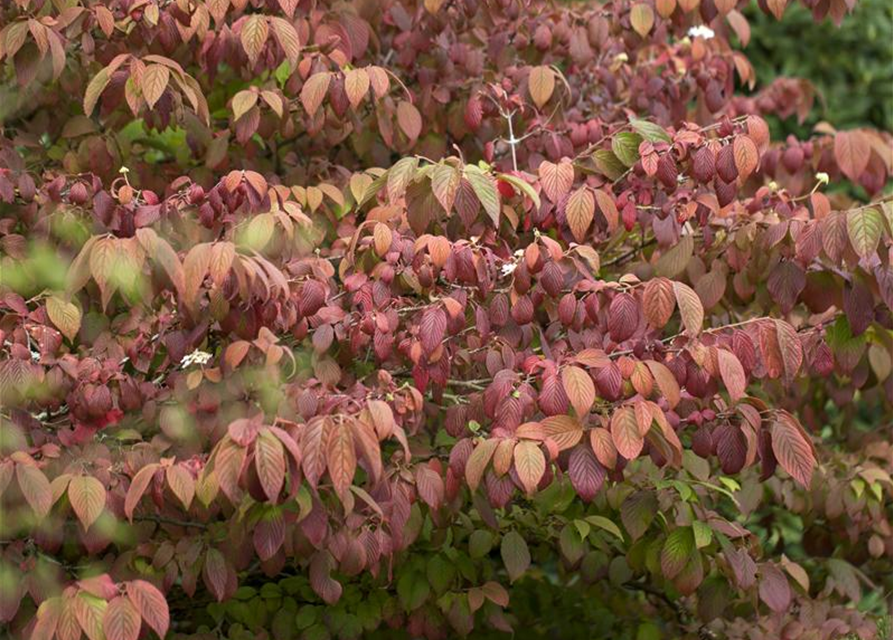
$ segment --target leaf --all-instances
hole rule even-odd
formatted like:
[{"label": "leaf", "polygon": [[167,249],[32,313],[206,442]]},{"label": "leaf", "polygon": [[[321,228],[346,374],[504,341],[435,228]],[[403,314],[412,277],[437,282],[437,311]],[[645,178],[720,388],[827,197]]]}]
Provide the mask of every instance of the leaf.
[{"label": "leaf", "polygon": [[672,143],[672,138],[663,127],[655,123],[637,118],[631,117],[629,121],[632,128],[637,133],[645,140],[651,142],[663,142]]},{"label": "leaf", "polygon": [[442,307],[437,306],[435,307],[430,307],[422,313],[419,329],[419,336],[422,348],[428,353],[433,353],[442,343],[446,334],[447,324],[447,315]]},{"label": "leaf", "polygon": [[226,560],[222,553],[214,548],[210,548],[205,555],[204,565],[202,571],[205,584],[208,589],[218,602],[223,601],[226,596],[226,591],[229,573]]},{"label": "leaf", "polygon": [[610,428],[612,439],[619,453],[628,460],[635,459],[641,452],[644,445],[644,438],[640,431],[635,412],[631,406],[623,406],[614,411],[611,419]]},{"label": "leaf", "polygon": [[530,440],[522,440],[515,446],[514,453],[515,468],[521,483],[528,495],[534,493],[545,472],[546,466],[545,458],[539,444]]},{"label": "leaf", "polygon": [[43,472],[37,467],[32,465],[16,463],[16,476],[19,487],[27,502],[38,518],[46,517],[52,506],[52,492],[50,484]]},{"label": "leaf", "polygon": [[240,37],[241,44],[252,66],[256,64],[269,36],[269,26],[266,16],[257,13],[250,15],[242,26]]},{"label": "leaf", "polygon": [[233,120],[238,120],[256,105],[259,97],[259,94],[254,91],[244,90],[237,93],[232,100]]},{"label": "leaf", "polygon": [[313,116],[321,105],[325,97],[329,87],[332,75],[328,72],[319,72],[309,77],[305,82],[302,88],[300,98],[302,104],[308,115]]},{"label": "leaf", "polygon": [[352,108],[356,109],[365,97],[369,90],[370,86],[369,76],[364,69],[358,69],[354,68],[346,73],[344,83],[345,91]]},{"label": "leaf", "polygon": [[140,614],[130,600],[122,596],[117,596],[110,601],[103,619],[103,629],[107,640],[138,640],[141,624]]},{"label": "leaf", "polygon": [[759,164],[759,151],[754,141],[748,135],[739,135],[734,139],[733,146],[734,161],[740,177],[743,180],[750,176],[757,168]]},{"label": "leaf", "polygon": [[74,511],[86,531],[100,516],[105,507],[106,501],[106,489],[99,480],[91,476],[73,476],[68,487],[68,497]]},{"label": "leaf", "polygon": [[487,581],[481,588],[485,597],[495,604],[503,608],[509,606],[509,595],[506,589],[501,585],[493,581]]},{"label": "leaf", "polygon": [[867,207],[847,212],[847,232],[854,249],[860,257],[867,258],[875,254],[883,231],[883,218],[875,207]]},{"label": "leaf", "polygon": [[665,578],[672,579],[678,575],[689,561],[690,556],[696,552],[692,529],[688,527],[680,527],[675,529],[668,535],[662,550],[660,559],[662,572]]},{"label": "leaf", "polygon": [[775,323],[777,341],[783,365],[785,378],[789,383],[795,378],[800,369],[803,359],[803,353],[802,346],[797,332],[789,323],[776,318]]},{"label": "leaf", "polygon": [[103,599],[82,591],[75,596],[75,614],[80,625],[89,640],[105,640],[105,635],[103,627],[103,620],[107,611],[108,603]]},{"label": "leaf", "polygon": [[595,205],[595,200],[593,195],[589,188],[582,186],[571,194],[567,203],[565,213],[569,227],[575,239],[578,243],[582,243],[586,237],[586,233],[594,217]]},{"label": "leaf", "polygon": [[52,322],[69,341],[73,341],[80,329],[82,319],[80,309],[74,304],[64,300],[56,296],[52,296],[47,299],[46,304],[47,315]]},{"label": "leaf", "polygon": [[188,306],[193,307],[197,304],[199,290],[209,270],[211,257],[211,245],[208,243],[202,243],[194,246],[188,253],[183,261],[184,283],[184,297]]},{"label": "leaf", "polygon": [[543,190],[549,199],[554,203],[558,203],[570,190],[573,184],[574,178],[574,169],[572,163],[565,161],[558,162],[558,165],[545,160],[539,165],[538,172]]},{"label": "leaf", "polygon": [[269,16],[269,22],[275,37],[283,51],[287,60],[293,69],[297,66],[300,54],[301,48],[299,37],[294,25],[289,21],[278,16]]},{"label": "leaf", "polygon": [[561,375],[562,385],[571,403],[578,418],[583,418],[588,414],[595,400],[596,395],[593,381],[591,377],[587,372],[580,368],[575,366],[564,366],[561,371]]},{"label": "leaf", "polygon": [[760,574],[758,591],[760,599],[772,610],[779,613],[783,613],[788,611],[791,603],[791,592],[788,580],[782,571],[773,565],[765,563],[760,566],[759,572]]},{"label": "leaf", "polygon": [[500,441],[494,438],[490,438],[477,444],[466,462],[465,471],[465,477],[471,491],[475,492],[492,457]]},{"label": "leaf", "polygon": [[866,134],[858,130],[840,131],[836,133],[834,141],[834,155],[840,169],[846,177],[855,183],[867,168],[871,157],[871,146]]},{"label": "leaf", "polygon": [[478,167],[474,165],[466,165],[464,173],[465,177],[468,181],[478,199],[483,206],[485,211],[495,227],[498,228],[500,219],[500,202],[498,192],[495,183],[491,177],[486,174]]},{"label": "leaf", "polygon": [[778,462],[787,473],[804,487],[809,488],[816,462],[812,447],[799,426],[791,416],[784,414],[780,414],[770,427],[772,449]]},{"label": "leaf", "polygon": [[336,492],[343,502],[349,492],[356,470],[357,461],[352,434],[346,421],[341,420],[333,422],[329,431],[325,449],[328,472]]},{"label": "leaf", "polygon": [[654,14],[650,5],[644,3],[640,3],[633,6],[630,12],[630,23],[634,30],[642,37],[646,37],[651,30],[654,24]]},{"label": "leaf", "polygon": [[458,192],[461,181],[461,173],[458,168],[447,164],[438,164],[433,167],[431,174],[431,184],[433,193],[448,215],[452,211]]},{"label": "leaf", "polygon": [[584,501],[591,501],[603,485],[606,473],[604,468],[600,463],[589,446],[585,445],[573,448],[568,461],[568,475],[575,490]]},{"label": "leaf", "polygon": [[729,393],[732,400],[737,401],[746,395],[746,375],[740,361],[736,355],[730,351],[723,349],[718,349],[717,354],[720,373],[724,384]]},{"label": "leaf", "polygon": [[502,538],[500,552],[511,582],[514,582],[524,575],[531,563],[531,556],[526,542],[520,534],[514,531],[510,531]]},{"label": "leaf", "polygon": [[155,473],[160,466],[156,464],[150,464],[141,468],[134,476],[128,489],[125,499],[124,512],[127,518],[132,521],[135,508],[144,494],[153,478]]},{"label": "leaf", "polygon": [[127,596],[148,626],[161,638],[165,638],[170,625],[170,620],[168,604],[161,592],[151,583],[141,580],[133,580],[126,583],[126,592]]},{"label": "leaf", "polygon": [[323,601],[330,605],[337,603],[341,596],[342,592],[342,586],[338,581],[331,577],[331,571],[334,564],[334,560],[328,551],[323,550],[314,554],[310,562],[309,575],[310,583],[313,591],[323,599]]},{"label": "leaf", "polygon": [[660,256],[655,263],[655,270],[657,275],[669,278],[675,278],[683,272],[692,258],[694,247],[694,241],[693,236],[689,234],[684,236],[671,248]]},{"label": "leaf", "polygon": [[666,278],[660,277],[648,281],[645,285],[643,295],[643,312],[651,327],[655,329],[662,329],[669,321],[676,306],[675,292],[672,281]]},{"label": "leaf", "polygon": [[630,132],[622,132],[614,135],[612,139],[612,145],[611,150],[619,161],[626,167],[632,167],[639,159],[639,147],[642,141],[642,137],[639,134]]},{"label": "leaf", "polygon": [[102,93],[110,81],[110,73],[106,67],[97,73],[91,80],[87,87],[83,102],[83,106],[84,112],[87,116],[91,115]]},{"label": "leaf", "polygon": [[141,80],[140,88],[145,99],[149,109],[153,109],[155,105],[167,88],[170,78],[170,70],[166,66],[159,64],[151,64],[146,67]]},{"label": "leaf", "polygon": [[530,95],[539,110],[547,103],[553,94],[555,83],[555,72],[549,67],[544,65],[531,68],[528,80],[528,88]]},{"label": "leaf", "polygon": [[278,501],[278,497],[284,483],[285,475],[285,459],[284,448],[280,440],[268,429],[262,429],[255,440],[255,463],[260,483],[270,501],[274,503]]},{"label": "leaf", "polygon": [[165,472],[167,483],[176,497],[178,498],[183,506],[184,510],[188,510],[190,507],[195,494],[195,481],[191,473],[185,467],[178,465],[173,465],[166,468]]},{"label": "leaf", "polygon": [[396,112],[398,125],[410,141],[415,141],[420,135],[422,128],[422,120],[421,115],[416,107],[410,102],[404,100],[398,103]]},{"label": "leaf", "polygon": [[387,172],[387,191],[389,201],[393,204],[405,195],[406,190],[416,173],[418,166],[418,158],[414,156],[399,159]]},{"label": "leaf", "polygon": [[777,20],[781,20],[787,5],[788,0],[767,0],[767,5],[770,11],[774,16]]},{"label": "leaf", "polygon": [[696,292],[687,285],[678,281],[674,281],[673,285],[683,324],[686,330],[690,335],[697,336],[701,331],[703,326],[704,314],[703,306]]},{"label": "leaf", "polygon": [[545,418],[541,423],[544,434],[555,442],[560,452],[574,447],[581,439],[583,435],[583,430],[579,421],[572,416],[564,415],[556,415]]}]

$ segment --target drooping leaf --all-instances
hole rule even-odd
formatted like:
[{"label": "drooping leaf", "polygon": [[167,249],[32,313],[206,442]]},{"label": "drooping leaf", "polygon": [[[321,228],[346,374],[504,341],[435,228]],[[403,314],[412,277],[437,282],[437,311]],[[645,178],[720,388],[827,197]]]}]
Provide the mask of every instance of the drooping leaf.
[{"label": "drooping leaf", "polygon": [[503,536],[500,548],[500,553],[509,576],[510,581],[514,582],[524,575],[529,567],[531,562],[531,558],[527,543],[521,535],[515,531],[510,531]]},{"label": "drooping leaf", "polygon": [[528,495],[533,493],[536,489],[546,469],[546,462],[542,451],[536,442],[528,440],[522,440],[514,447],[514,463],[518,476]]},{"label": "drooping leaf", "polygon": [[103,629],[107,640],[138,640],[141,624],[141,616],[130,600],[123,596],[118,596],[110,600],[103,619]]},{"label": "drooping leaf", "polygon": [[273,504],[278,501],[278,497],[284,483],[286,468],[284,448],[281,441],[268,429],[261,429],[255,441],[255,462],[259,479],[264,492]]},{"label": "drooping leaf", "polygon": [[787,473],[802,485],[808,488],[810,485],[816,461],[811,445],[802,431],[791,416],[782,413],[772,424],[770,429],[772,449],[778,462]]},{"label": "drooping leaf", "polygon": [[573,407],[577,417],[581,419],[587,415],[595,400],[595,387],[591,376],[584,370],[576,366],[567,366],[561,369],[561,379],[564,390]]},{"label": "drooping leaf", "polygon": [[106,489],[99,480],[91,476],[73,476],[68,487],[68,496],[72,507],[85,530],[89,528],[100,516],[105,507],[106,501]]},{"label": "drooping leaf", "polygon": [[168,603],[160,591],[152,584],[143,580],[132,580],[126,583],[126,592],[127,596],[148,626],[161,638],[165,637],[170,625],[170,617]]},{"label": "drooping leaf", "polygon": [[553,70],[547,66],[538,66],[532,68],[528,77],[528,88],[535,105],[540,109],[548,102],[554,92],[555,80],[555,75]]},{"label": "drooping leaf", "polygon": [[47,300],[46,304],[47,314],[52,322],[60,331],[63,335],[72,342],[77,335],[81,326],[81,313],[79,308],[71,302],[67,301],[55,296],[51,296]]}]

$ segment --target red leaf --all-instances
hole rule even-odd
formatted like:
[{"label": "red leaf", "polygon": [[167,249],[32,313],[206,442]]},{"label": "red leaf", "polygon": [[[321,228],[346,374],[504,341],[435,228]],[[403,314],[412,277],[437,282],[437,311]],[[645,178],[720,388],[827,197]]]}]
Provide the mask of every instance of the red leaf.
[{"label": "red leaf", "polygon": [[732,400],[736,401],[743,397],[746,393],[746,376],[740,361],[735,354],[724,349],[718,349],[717,354],[720,373],[724,384],[729,393]]},{"label": "red leaf", "polygon": [[85,530],[89,528],[101,514],[105,507],[106,501],[106,489],[99,480],[91,476],[73,476],[68,487],[68,496],[72,507]]},{"label": "red leaf", "polygon": [[44,518],[49,512],[52,506],[52,492],[49,481],[40,469],[32,464],[16,463],[16,477],[21,491],[29,505],[39,518]]},{"label": "red leaf", "polygon": [[226,595],[227,584],[229,579],[229,571],[226,560],[222,553],[216,549],[212,548],[207,551],[202,572],[205,584],[217,600],[219,602],[225,599]]},{"label": "red leaf", "polygon": [[765,563],[760,566],[759,573],[760,573],[759,584],[759,597],[769,608],[776,612],[781,613],[788,611],[791,603],[791,592],[789,583],[787,578],[782,571],[773,565]]},{"label": "red leaf", "polygon": [[277,502],[279,494],[284,483],[286,465],[283,445],[277,437],[267,429],[262,429],[255,441],[255,464],[262,488],[271,502]]},{"label": "red leaf", "polygon": [[328,472],[336,492],[343,501],[349,492],[355,474],[357,461],[352,434],[345,420],[334,421],[330,428],[325,448]]},{"label": "red leaf", "polygon": [[532,494],[536,489],[546,469],[546,462],[542,451],[536,442],[528,440],[522,440],[514,447],[514,465],[519,478],[528,495]]},{"label": "red leaf", "polygon": [[148,487],[159,467],[159,464],[149,464],[139,470],[134,476],[126,495],[125,499],[124,512],[128,519],[132,521],[134,510]]},{"label": "red leaf", "polygon": [[644,438],[640,431],[639,425],[633,407],[625,406],[617,409],[611,417],[611,436],[618,452],[629,461],[638,456],[644,445]]},{"label": "red leaf", "polygon": [[141,625],[141,616],[130,600],[122,596],[118,596],[110,601],[103,620],[103,628],[107,640],[134,640],[138,638]]},{"label": "red leaf", "polygon": [[781,412],[771,426],[771,433],[772,449],[778,462],[786,472],[804,487],[809,488],[816,462],[812,446],[804,433],[793,417]]},{"label": "red leaf", "polygon": [[581,419],[587,415],[595,400],[595,387],[591,377],[587,372],[580,368],[575,366],[565,366],[561,372],[561,377],[563,386],[569,400],[574,408],[577,417]]},{"label": "red leaf", "polygon": [[572,416],[564,415],[557,415],[543,419],[541,424],[544,435],[552,439],[561,451],[574,447],[581,439],[583,434],[583,430],[579,421]]},{"label": "red leaf", "polygon": [[334,564],[334,560],[328,551],[319,551],[311,558],[309,573],[310,583],[315,593],[321,597],[327,604],[332,605],[339,601],[342,593],[342,585],[330,575]]},{"label": "red leaf", "polygon": [[168,630],[170,623],[168,604],[163,595],[153,584],[142,580],[133,580],[126,583],[126,594],[148,626],[155,631],[160,638],[164,638]]},{"label": "red leaf", "polygon": [[602,487],[606,473],[604,468],[599,462],[589,446],[584,444],[573,449],[570,455],[568,463],[568,474],[575,490],[584,501],[591,501]]}]

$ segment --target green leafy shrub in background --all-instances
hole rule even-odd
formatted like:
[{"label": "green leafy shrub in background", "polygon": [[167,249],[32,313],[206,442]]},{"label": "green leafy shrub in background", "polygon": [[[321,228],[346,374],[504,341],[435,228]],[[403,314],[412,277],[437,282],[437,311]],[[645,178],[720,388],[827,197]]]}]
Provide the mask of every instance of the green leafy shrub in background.
[{"label": "green leafy shrub in background", "polygon": [[814,25],[810,10],[799,4],[788,6],[783,21],[778,21],[758,10],[755,3],[745,13],[751,25],[751,39],[745,51],[756,72],[759,88],[780,77],[797,77],[810,81],[816,89],[816,105],[802,125],[798,125],[793,117],[782,122],[772,117],[769,122],[777,128],[772,133],[805,135],[817,122],[824,120],[841,129],[862,126],[870,126],[893,131],[893,3],[888,0],[866,0],[858,5],[851,16],[838,28],[829,20]]}]

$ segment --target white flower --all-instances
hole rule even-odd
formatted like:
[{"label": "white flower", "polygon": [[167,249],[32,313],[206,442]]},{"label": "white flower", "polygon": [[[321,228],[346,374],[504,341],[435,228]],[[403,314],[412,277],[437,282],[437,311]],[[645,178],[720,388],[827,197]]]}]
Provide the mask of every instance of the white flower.
[{"label": "white flower", "polygon": [[212,357],[212,354],[199,350],[194,350],[192,353],[188,354],[182,358],[181,363],[182,368],[188,367],[194,364],[203,365],[210,361]]},{"label": "white flower", "polygon": [[828,184],[830,179],[828,174],[825,172],[820,172],[816,174],[816,178],[819,184]]},{"label": "white flower", "polygon": [[517,263],[506,263],[502,265],[501,272],[501,277],[505,277],[512,274],[517,267]]},{"label": "white flower", "polygon": [[715,35],[715,32],[710,28],[704,25],[698,25],[690,28],[688,32],[688,36],[693,38],[700,37],[706,40],[712,39]]}]

